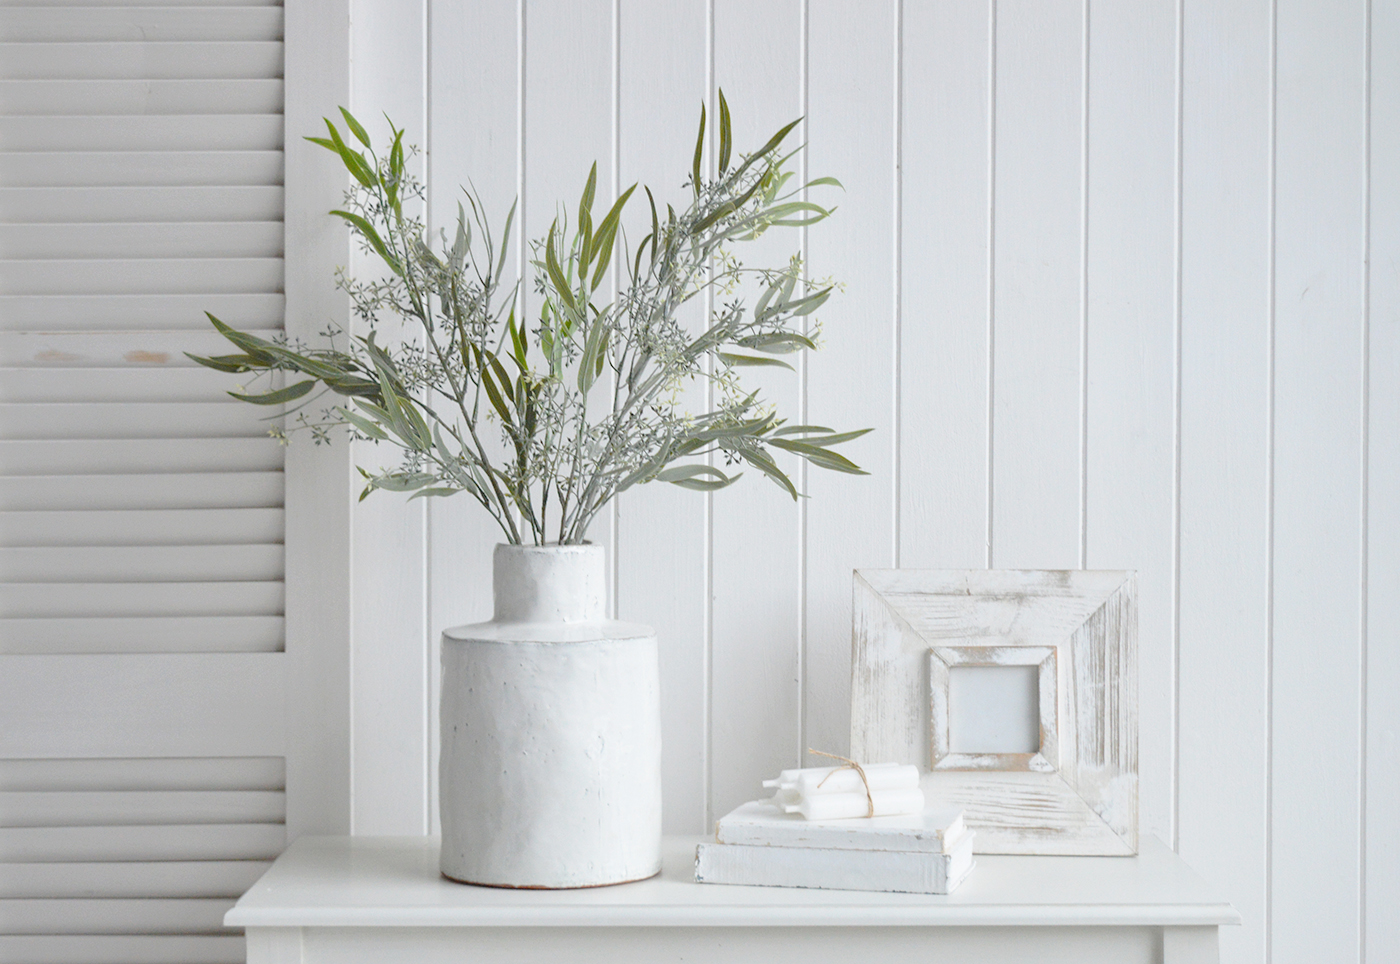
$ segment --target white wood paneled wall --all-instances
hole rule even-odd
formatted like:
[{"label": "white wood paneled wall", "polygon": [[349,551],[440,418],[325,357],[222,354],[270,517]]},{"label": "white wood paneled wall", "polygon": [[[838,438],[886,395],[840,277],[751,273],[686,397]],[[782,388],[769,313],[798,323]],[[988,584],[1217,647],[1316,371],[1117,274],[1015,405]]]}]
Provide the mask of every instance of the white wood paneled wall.
[{"label": "white wood paneled wall", "polygon": [[[1226,962],[1383,961],[1400,956],[1400,740],[1400,36],[1400,5],[1359,0],[1143,0],[1130,4],[1066,0],[668,0],[363,1],[353,6],[354,108],[364,117],[386,109],[427,152],[431,220],[442,225],[455,214],[455,185],[471,178],[499,218],[517,195],[532,236],[577,192],[595,158],[606,195],[641,178],[664,196],[679,196],[699,106],[725,88],[742,148],[804,114],[808,172],[845,182],[837,216],[802,236],[765,240],[754,261],[803,247],[815,276],[834,275],[845,288],[822,312],[825,348],[793,375],[763,381],[782,409],[814,422],[877,430],[849,447],[871,478],[806,473],[798,505],[756,478],[709,497],[658,485],[630,492],[591,536],[612,546],[615,611],[656,625],[664,646],[667,830],[697,833],[811,746],[840,753],[847,744],[851,577],[853,567],[1129,568],[1140,572],[1142,827],[1172,844],[1241,910],[1246,924],[1221,935]],[[353,799],[357,833],[433,830],[436,637],[444,626],[488,617],[490,522],[464,498],[407,509],[380,495],[358,510]]]}]

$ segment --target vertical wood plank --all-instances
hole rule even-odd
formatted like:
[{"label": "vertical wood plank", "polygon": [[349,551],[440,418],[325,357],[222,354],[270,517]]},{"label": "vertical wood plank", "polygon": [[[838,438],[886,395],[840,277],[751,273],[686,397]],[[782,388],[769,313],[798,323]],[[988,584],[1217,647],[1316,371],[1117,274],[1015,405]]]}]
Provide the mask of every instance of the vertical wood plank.
[{"label": "vertical wood plank", "polygon": [[1144,684],[1139,691],[1139,816],[1141,830],[1173,840],[1174,590],[1175,327],[1176,0],[1090,5],[1087,317],[1088,358],[1086,567],[1136,570],[1140,618],[1138,666]]},{"label": "vertical wood plank", "polygon": [[[705,731],[708,545],[706,496],[665,483],[654,483],[632,489],[619,499],[617,530],[617,593],[619,617],[652,625],[658,636],[661,662],[664,812],[663,825],[667,833],[705,832]],[[690,166],[701,105],[706,96],[708,14],[704,0],[686,0],[660,5],[639,0],[626,0],[620,4],[618,159],[620,191],[639,181],[650,186],[661,210],[668,201],[682,211],[689,200],[683,182]],[[646,233],[650,213],[640,186],[629,205],[629,240],[634,246]],[[683,309],[682,323],[697,333],[705,322],[703,300],[697,299]],[[703,385],[687,387],[683,401],[691,412],[703,412],[707,403]]]},{"label": "vertical wood plank", "polygon": [[[1362,374],[1364,362],[1364,2],[1280,4],[1277,11],[1274,553],[1272,954],[1274,962],[1359,959],[1359,708],[1362,449]],[[1296,867],[1306,866],[1329,886],[1317,889]]]},{"label": "vertical wood plank", "polygon": [[[798,506],[785,492],[751,469],[738,484],[713,496],[712,541],[711,783],[713,816],[721,816],[737,805],[763,795],[760,782],[787,767],[800,765],[800,655]],[[755,151],[777,130],[801,114],[801,8],[799,0],[716,0],[714,7],[714,74],[732,109],[736,151]],[[783,416],[798,422],[800,411],[799,381],[795,373],[757,368],[744,372],[745,383],[759,388]],[[800,248],[800,232],[776,229],[735,252],[748,265],[781,265]],[[783,469],[796,479],[796,458],[775,452]],[[741,295],[752,306],[756,294],[746,289]],[[843,204],[837,191],[826,192]]]},{"label": "vertical wood plank", "polygon": [[[287,778],[287,828],[289,840],[303,833],[344,834],[350,830],[350,678],[351,584],[350,539],[353,502],[350,447],[342,441],[337,447],[294,445],[286,452],[286,546]],[[335,0],[320,0],[288,8],[285,22],[286,68],[285,237],[286,330],[289,337],[310,342],[329,320],[348,325],[348,300],[329,283],[335,266],[346,263],[349,250],[347,229],[324,213],[339,203],[348,179],[336,157],[294,137],[318,123],[326,103],[349,100],[349,24],[346,9]]]},{"label": "vertical wood plank", "polygon": [[1392,912],[1400,898],[1400,750],[1400,580],[1400,6],[1382,3],[1371,5],[1370,73],[1370,171],[1369,346],[1368,505],[1367,630],[1365,801],[1364,960],[1373,964],[1395,955],[1400,946],[1400,916]]},{"label": "vertical wood plank", "polygon": [[[428,628],[426,620],[426,505],[397,494],[377,493],[354,511],[351,549],[353,570],[352,699],[353,832],[363,834],[421,834],[429,831],[429,783]],[[406,4],[376,0],[355,5],[352,16],[352,111],[362,119],[378,152],[388,137],[385,115],[405,131],[405,141],[424,149],[427,136],[424,77],[426,0]],[[372,469],[398,465],[397,449],[358,441],[351,448],[356,464]],[[384,271],[382,262],[357,250],[351,258],[351,270],[361,277],[372,277]],[[382,318],[386,342],[397,334],[396,319]],[[423,155],[414,160],[414,175],[424,178]],[[418,333],[405,328],[401,337],[417,340]]]},{"label": "vertical wood plank", "polygon": [[[497,246],[508,213],[517,193],[519,126],[518,0],[483,0],[470,6],[449,2],[433,2],[430,9],[429,104],[429,224],[434,233],[440,226],[452,234],[461,202],[469,212],[461,187],[470,184],[481,195]],[[491,619],[492,607],[492,552],[506,537],[483,507],[467,494],[429,501],[429,668],[432,690],[429,736],[430,798],[433,832],[437,832],[438,703],[440,694],[440,638],[445,628]],[[509,244],[504,279],[516,278],[518,270],[519,224],[517,220]]]},{"label": "vertical wood plank", "polygon": [[1083,4],[1077,0],[1000,0],[996,13],[995,285],[992,565],[999,568],[1076,568],[1080,563],[1081,290],[1082,286]]},{"label": "vertical wood plank", "polygon": [[809,230],[811,277],[833,276],[845,285],[821,310],[823,349],[808,362],[807,400],[810,422],[843,430],[870,427],[876,431],[843,448],[847,455],[871,474],[868,478],[812,469],[808,471],[805,694],[805,745],[842,754],[849,742],[852,574],[855,568],[890,567],[894,562],[893,471],[898,427],[894,420],[893,221],[895,159],[893,145],[895,9],[892,3],[851,5],[834,0],[811,0],[808,15],[809,121],[805,126],[810,176],[836,176],[846,187],[835,217]]},{"label": "vertical wood plank", "polygon": [[1267,895],[1267,522],[1269,352],[1271,28],[1269,0],[1229,6],[1185,0],[1183,50],[1182,212],[1179,620],[1179,851],[1241,911],[1243,926],[1221,929],[1222,960],[1262,962],[1266,955]]},{"label": "vertical wood plank", "polygon": [[940,1],[905,5],[903,26],[901,276],[899,565],[908,568],[974,568],[987,564],[989,405],[991,190],[991,2]]},{"label": "vertical wood plank", "polygon": [[[577,206],[594,160],[597,164],[597,206],[612,205],[614,177],[614,26],[610,7],[586,0],[539,3],[526,0],[524,30],[524,150],[520,223],[529,238],[544,238],[556,216],[566,218],[571,232],[577,218]],[[595,519],[587,533],[588,540],[613,547],[611,512],[606,510]],[[539,302],[528,275],[522,290],[522,316],[532,328],[538,324]],[[612,576],[619,552],[610,551],[609,594],[616,592]]]}]

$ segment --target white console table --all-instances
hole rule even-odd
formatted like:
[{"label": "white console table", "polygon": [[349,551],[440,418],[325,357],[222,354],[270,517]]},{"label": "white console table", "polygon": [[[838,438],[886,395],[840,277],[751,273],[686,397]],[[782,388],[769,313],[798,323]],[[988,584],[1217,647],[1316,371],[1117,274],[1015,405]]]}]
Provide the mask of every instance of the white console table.
[{"label": "white console table", "polygon": [[661,876],[634,884],[575,891],[506,890],[460,885],[439,877],[436,838],[304,837],[296,841],[226,916],[226,925],[246,927],[249,964],[365,964],[387,962],[502,964],[659,964],[663,962],[834,962],[868,964],[947,962],[1066,964],[1157,962],[1165,964],[1218,964],[1218,927],[1241,921],[1179,857],[1153,838],[1145,838],[1138,858],[980,856],[973,874],[953,896],[934,896],[706,885],[693,882],[694,838],[667,838]]}]

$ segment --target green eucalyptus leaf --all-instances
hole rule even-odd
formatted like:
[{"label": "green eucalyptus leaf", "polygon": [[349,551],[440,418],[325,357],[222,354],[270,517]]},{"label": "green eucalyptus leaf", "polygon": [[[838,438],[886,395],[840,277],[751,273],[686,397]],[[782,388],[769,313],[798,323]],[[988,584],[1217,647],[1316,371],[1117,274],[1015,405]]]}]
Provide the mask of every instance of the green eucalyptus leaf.
[{"label": "green eucalyptus leaf", "polygon": [[732,136],[730,110],[721,88],[718,93],[720,116],[720,146],[718,164],[718,173],[722,178],[729,165],[732,147]]},{"label": "green eucalyptus leaf", "polygon": [[556,255],[554,242],[557,226],[557,221],[551,228],[545,245],[546,261],[546,269],[553,287],[564,301],[567,308],[577,313],[577,305],[570,285],[563,273]]},{"label": "green eucalyptus leaf", "polygon": [[306,380],[284,388],[261,394],[252,395],[229,391],[229,395],[238,400],[260,405],[277,405],[300,398],[309,393],[316,384],[315,380]]},{"label": "green eucalyptus leaf", "polygon": [[692,166],[693,188],[695,196],[699,197],[701,186],[701,168],[706,120],[706,110],[702,101],[699,130],[695,147]]},{"label": "green eucalyptus leaf", "polygon": [[345,145],[334,125],[329,119],[325,119],[334,148],[341,157],[343,162],[352,175],[366,188],[374,188],[377,182],[377,178],[362,156]]},{"label": "green eucalyptus leaf", "polygon": [[615,237],[619,226],[622,210],[638,185],[634,184],[621,194],[600,223],[599,228],[594,240],[594,254],[598,256],[599,260],[593,275],[590,288],[597,288],[611,260]]},{"label": "green eucalyptus leaf", "polygon": [[730,438],[740,438],[761,435],[765,433],[775,420],[775,416],[770,415],[744,422],[724,425],[692,432],[689,438],[701,441],[707,441]]},{"label": "green eucalyptus leaf", "polygon": [[652,245],[652,253],[651,260],[654,265],[658,252],[658,239],[661,237],[657,210],[654,198],[649,188],[644,186],[649,201],[652,227],[651,233]]},{"label": "green eucalyptus leaf", "polygon": [[494,283],[499,284],[504,269],[507,253],[509,249],[509,240],[518,201],[512,203],[506,219],[501,242],[499,257],[494,277]]},{"label": "green eucalyptus leaf", "polygon": [[679,487],[697,491],[716,491],[728,487],[741,477],[743,473],[739,473],[732,477],[726,477],[722,480],[714,479],[686,479],[676,480],[669,483]]},{"label": "green eucalyptus leaf", "polygon": [[253,355],[244,354],[204,357],[185,352],[186,356],[200,365],[224,372],[231,373],[243,373],[263,367]]},{"label": "green eucalyptus leaf", "polygon": [[343,106],[339,108],[348,128],[366,148],[370,148],[372,145],[367,133],[363,127],[351,113]]},{"label": "green eucalyptus leaf", "polygon": [[773,135],[767,143],[756,153],[747,157],[743,164],[736,170],[736,176],[741,175],[752,165],[776,149],[791,131],[801,122],[802,118],[798,118],[786,125]]},{"label": "green eucalyptus leaf", "polygon": [[374,422],[343,407],[337,407],[335,410],[338,415],[363,434],[371,438],[384,441],[390,440],[388,434]]},{"label": "green eucalyptus leaf", "polygon": [[815,350],[817,346],[810,338],[795,332],[779,332],[753,335],[736,340],[735,344],[747,348],[777,354],[788,353],[805,349]]},{"label": "green eucalyptus leaf", "polygon": [[828,434],[832,433],[836,430],[824,426],[810,425],[786,425],[774,430],[770,434],[774,436],[781,436],[795,434],[821,433]]},{"label": "green eucalyptus leaf", "polygon": [[480,369],[480,379],[483,386],[493,407],[506,425],[512,425],[513,421],[504,400],[504,392],[496,385],[490,368],[483,364]]},{"label": "green eucalyptus leaf", "polygon": [[462,489],[449,487],[430,487],[420,489],[409,497],[409,501],[420,498],[427,497],[442,497],[454,495],[462,491]]},{"label": "green eucalyptus leaf", "polygon": [[699,491],[713,491],[727,487],[741,477],[742,473],[730,476],[711,466],[703,464],[693,464],[666,468],[655,475],[653,481],[664,482]]},{"label": "green eucalyptus leaf", "polygon": [[340,217],[348,223],[354,226],[369,242],[374,250],[396,274],[401,276],[405,273],[399,261],[388,249],[378,233],[371,223],[363,217],[355,213],[341,210],[331,210],[330,214]]},{"label": "green eucalyptus leaf", "polygon": [[809,435],[802,440],[818,446],[824,448],[850,441],[863,436],[874,430],[870,428],[840,433],[832,433],[828,430],[822,430],[829,434]]},{"label": "green eucalyptus leaf", "polygon": [[724,217],[733,214],[737,210],[736,205],[732,202],[725,202],[697,223],[693,229],[697,232],[702,232]]},{"label": "green eucalyptus leaf", "polygon": [[528,345],[516,322],[514,309],[512,307],[507,324],[514,359],[522,371],[528,370],[527,356],[528,352]]},{"label": "green eucalyptus leaf", "polygon": [[579,206],[579,219],[581,224],[587,215],[591,213],[595,198],[597,179],[597,162],[594,161],[591,168]]},{"label": "green eucalyptus leaf", "polygon": [[746,448],[739,448],[736,453],[745,461],[757,468],[790,494],[793,499],[797,500],[799,495],[795,487],[787,475],[763,452]]},{"label": "green eucalyptus leaf", "polygon": [[737,367],[780,367],[790,370],[794,370],[791,365],[778,359],[769,357],[744,355],[726,352],[717,352],[718,357],[727,365]]},{"label": "green eucalyptus leaf", "polygon": [[809,442],[785,438],[770,438],[766,441],[770,445],[797,454],[822,467],[857,474],[868,474],[844,457],[827,449]]},{"label": "green eucalyptus leaf", "polygon": [[392,491],[414,491],[437,481],[435,476],[423,473],[387,473],[373,477],[374,487]]}]

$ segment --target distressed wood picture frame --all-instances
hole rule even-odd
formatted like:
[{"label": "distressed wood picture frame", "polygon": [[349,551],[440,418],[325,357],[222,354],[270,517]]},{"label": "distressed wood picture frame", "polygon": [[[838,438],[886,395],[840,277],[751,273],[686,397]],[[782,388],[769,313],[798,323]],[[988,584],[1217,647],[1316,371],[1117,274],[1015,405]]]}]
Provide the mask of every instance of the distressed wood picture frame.
[{"label": "distressed wood picture frame", "polygon": [[[931,766],[932,770],[1026,770],[1038,772],[1055,772],[1059,761],[1057,651],[1054,646],[1018,645],[1012,640],[969,640],[955,646],[936,646],[929,649],[930,730]],[[1013,666],[1035,666],[1038,670],[1039,749],[1033,753],[955,752],[951,749],[950,707],[951,669],[964,666],[996,667]]]},{"label": "distressed wood picture frame", "polygon": [[[1137,620],[1135,573],[1118,571],[914,570],[857,570],[854,579],[851,756],[862,761],[919,764],[928,805],[963,807],[979,854],[1133,855],[1138,851]],[[950,748],[949,672],[959,666],[1038,666],[1039,746],[1034,753],[954,753]]]}]

